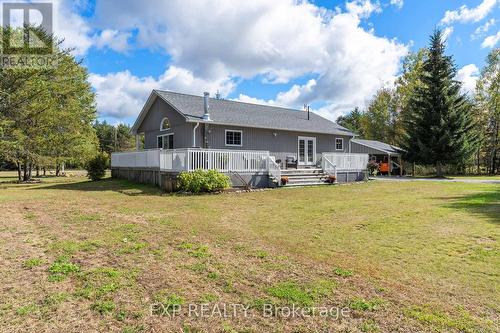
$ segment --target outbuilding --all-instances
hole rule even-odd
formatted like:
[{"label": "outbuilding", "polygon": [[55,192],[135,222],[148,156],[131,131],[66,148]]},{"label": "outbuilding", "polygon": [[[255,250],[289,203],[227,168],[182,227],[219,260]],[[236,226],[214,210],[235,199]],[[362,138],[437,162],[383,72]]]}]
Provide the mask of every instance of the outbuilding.
[{"label": "outbuilding", "polygon": [[358,153],[369,154],[369,160],[374,161],[379,164],[379,171],[381,174],[396,175],[403,175],[404,170],[403,169],[401,156],[404,151],[402,148],[379,141],[374,140],[352,139],[351,142],[351,153]]}]

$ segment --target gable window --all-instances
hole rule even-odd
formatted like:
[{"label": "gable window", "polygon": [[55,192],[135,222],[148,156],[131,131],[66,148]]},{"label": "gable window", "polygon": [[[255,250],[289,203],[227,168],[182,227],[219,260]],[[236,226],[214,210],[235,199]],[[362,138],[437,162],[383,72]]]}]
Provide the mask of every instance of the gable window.
[{"label": "gable window", "polygon": [[341,138],[336,138],[335,141],[335,149],[338,150],[343,150],[343,139]]},{"label": "gable window", "polygon": [[242,131],[234,130],[226,130],[225,133],[225,145],[228,146],[242,146]]},{"label": "gable window", "polygon": [[170,124],[168,118],[163,118],[161,122],[160,130],[163,131],[170,130]]},{"label": "gable window", "polygon": [[172,149],[174,148],[173,143],[173,134],[168,134],[166,135],[162,135],[157,137],[157,148],[166,149]]}]

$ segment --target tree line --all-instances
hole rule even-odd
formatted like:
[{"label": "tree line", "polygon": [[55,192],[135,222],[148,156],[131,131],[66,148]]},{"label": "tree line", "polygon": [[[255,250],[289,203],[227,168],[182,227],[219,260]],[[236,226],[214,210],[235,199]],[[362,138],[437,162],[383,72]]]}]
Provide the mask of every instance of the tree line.
[{"label": "tree line", "polygon": [[[89,83],[87,69],[71,55],[71,50],[61,48],[62,41],[39,30],[37,35],[45,45],[54,45],[52,56],[54,66],[32,68],[18,67],[0,67],[0,166],[14,166],[18,171],[18,180],[29,181],[35,174],[45,173],[47,169],[54,169],[58,176],[64,163],[80,167],[100,151],[108,153],[133,148],[133,139],[130,133],[130,128],[126,125],[111,126],[105,122],[98,122],[94,93]],[[21,54],[36,54],[36,50],[25,46]],[[22,34],[22,31],[9,31],[10,34]]]},{"label": "tree line", "polygon": [[442,31],[437,30],[431,35],[429,46],[407,56],[403,63],[401,74],[393,86],[379,89],[364,111],[356,107],[348,114],[337,119],[339,124],[354,131],[362,138],[382,141],[403,148],[405,152],[403,158],[414,165],[430,166],[437,175],[441,176],[445,171],[455,173],[484,173],[495,174],[500,172],[500,109],[499,98],[500,70],[500,48],[493,49],[488,55],[485,66],[482,70],[474,92],[470,95],[462,90],[462,83],[456,80],[457,69],[451,56],[446,55]]}]

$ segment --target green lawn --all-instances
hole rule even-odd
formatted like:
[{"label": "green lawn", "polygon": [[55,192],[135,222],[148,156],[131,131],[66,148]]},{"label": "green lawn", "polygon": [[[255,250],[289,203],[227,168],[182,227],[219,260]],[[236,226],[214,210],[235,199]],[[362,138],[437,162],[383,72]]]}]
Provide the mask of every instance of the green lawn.
[{"label": "green lawn", "polygon": [[448,178],[455,179],[472,179],[491,180],[500,180],[500,175],[492,175],[494,176],[488,175],[470,175],[464,176],[460,175],[458,176],[447,176]]},{"label": "green lawn", "polygon": [[[73,331],[118,331],[127,332],[154,331],[299,332],[337,330],[353,332],[436,332],[499,332],[500,294],[500,185],[427,182],[373,182],[350,185],[271,190],[249,193],[194,196],[163,195],[153,187],[109,179],[92,183],[80,177],[43,179],[44,183],[32,185],[0,184],[0,234],[2,298],[0,313],[2,326],[13,331]],[[265,304],[285,306],[293,304],[305,307],[336,307],[349,309],[349,313],[340,319],[318,316],[287,318],[262,315]],[[248,316],[197,318],[185,312],[190,303],[230,304],[239,303],[250,307]],[[150,312],[150,306],[159,302],[167,312]],[[183,311],[175,317],[169,315],[178,306]]]}]

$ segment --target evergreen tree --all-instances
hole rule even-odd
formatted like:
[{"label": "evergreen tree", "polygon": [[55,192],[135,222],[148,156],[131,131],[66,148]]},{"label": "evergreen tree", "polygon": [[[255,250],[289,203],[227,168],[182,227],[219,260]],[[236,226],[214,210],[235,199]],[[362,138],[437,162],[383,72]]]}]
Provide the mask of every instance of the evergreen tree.
[{"label": "evergreen tree", "polygon": [[365,136],[364,135],[361,125],[361,119],[363,115],[361,111],[360,111],[358,107],[356,107],[348,114],[343,116],[339,116],[336,121],[336,123],[348,129],[361,136]]},{"label": "evergreen tree", "polygon": [[108,124],[105,120],[101,122],[96,121],[93,126],[96,132],[99,142],[100,150],[109,154],[113,152],[117,152],[131,150],[135,149],[135,137],[131,133],[131,126],[124,124],[119,124],[115,126]]},{"label": "evergreen tree", "polygon": [[[70,50],[60,49],[61,42],[51,35],[46,35],[42,30],[39,37],[54,45],[54,51],[51,55],[55,65],[45,68],[0,68],[0,157],[18,164],[19,180],[30,180],[31,170],[49,164],[56,165],[56,171],[63,162],[82,162],[97,152],[97,141],[92,124],[96,117],[94,95],[87,79],[87,71],[70,54]],[[22,29],[9,32],[23,34]],[[30,49],[25,49],[25,53],[30,54]],[[25,171],[21,177],[21,166]]]},{"label": "evergreen tree", "polygon": [[406,138],[404,146],[407,152],[405,157],[408,161],[426,165],[435,165],[437,177],[443,175],[443,166],[448,164],[460,166],[465,164],[476,150],[479,142],[479,138],[473,117],[472,104],[464,93],[460,93],[461,83],[454,79],[456,75],[456,68],[451,57],[446,55],[442,31],[436,30],[431,37],[428,55],[423,64],[419,80],[421,84],[417,86],[414,93],[409,102],[410,114],[406,123]]}]

